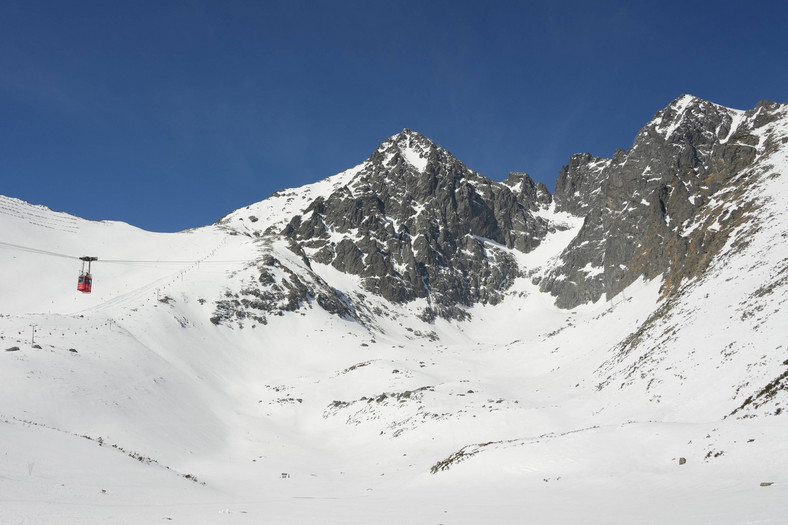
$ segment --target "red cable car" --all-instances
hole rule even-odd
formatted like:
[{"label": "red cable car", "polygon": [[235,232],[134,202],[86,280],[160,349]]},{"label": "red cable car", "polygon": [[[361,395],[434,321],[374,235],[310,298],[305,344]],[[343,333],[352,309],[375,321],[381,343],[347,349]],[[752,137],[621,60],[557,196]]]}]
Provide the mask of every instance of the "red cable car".
[{"label": "red cable car", "polygon": [[[90,271],[90,266],[92,261],[96,261],[98,259],[95,257],[91,257],[85,256],[80,258],[82,261],[82,268],[79,276],[77,290],[83,293],[91,293],[92,287],[92,277]],[[85,270],[85,262],[88,262],[88,266],[87,273]]]},{"label": "red cable car", "polygon": [[92,278],[91,274],[87,273],[81,273],[79,277],[78,282],[77,290],[84,293],[91,293],[92,285]]}]

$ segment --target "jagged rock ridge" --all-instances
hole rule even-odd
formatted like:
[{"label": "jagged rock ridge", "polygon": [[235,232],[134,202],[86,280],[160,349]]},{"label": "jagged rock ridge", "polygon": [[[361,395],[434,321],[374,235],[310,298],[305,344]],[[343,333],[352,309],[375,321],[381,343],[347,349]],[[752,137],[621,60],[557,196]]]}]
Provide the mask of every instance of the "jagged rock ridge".
[{"label": "jagged rock ridge", "polygon": [[279,232],[268,230],[264,235],[279,234],[291,240],[293,249],[303,254],[305,261],[324,264],[361,278],[365,289],[396,304],[424,298],[428,305],[421,314],[424,319],[431,320],[438,316],[461,319],[467,316],[463,308],[478,303],[496,304],[520,272],[511,250],[526,252],[534,248],[554,227],[534,213],[550,204],[552,198],[544,184],[534,182],[526,173],[514,173],[503,183],[491,181],[472,170],[419,133],[405,130],[386,141],[347,179],[326,194],[317,196]]},{"label": "jagged rock ridge", "polygon": [[[315,185],[272,195],[267,211],[282,207],[286,212],[273,222],[250,214],[245,224],[240,210],[221,221],[225,226],[264,239],[284,239],[302,262],[279,287],[263,274],[243,290],[248,302],[270,312],[272,304],[288,304],[287,309],[301,308],[318,296],[334,313],[354,317],[365,308],[321,279],[312,264],[326,265],[358,278],[366,291],[397,305],[423,299],[422,320],[431,321],[438,316],[451,319],[467,318],[466,306],[498,303],[516,278],[531,273],[542,291],[555,295],[558,307],[568,308],[614,296],[638,279],[664,276],[664,292],[669,295],[685,278],[699,276],[732,235],[751,218],[757,202],[744,194],[750,180],[761,175],[750,169],[764,153],[782,144],[769,125],[785,116],[787,106],[766,102],[747,112],[725,108],[685,94],[655,115],[638,133],[630,150],[618,149],[611,160],[583,154],[573,156],[559,174],[554,198],[543,184],[534,182],[527,174],[514,172],[500,184],[484,177],[420,134],[407,129],[383,142],[363,164]],[[520,268],[515,253],[528,253],[563,226],[551,220],[552,212],[564,212],[584,219],[582,228],[548,268]],[[233,309],[225,302],[223,315]]]},{"label": "jagged rock ridge", "polygon": [[685,278],[700,275],[726,242],[735,228],[741,226],[756,205],[755,200],[741,201],[744,190],[758,174],[750,170],[761,153],[768,153],[770,138],[769,124],[785,114],[785,106],[765,101],[748,112],[732,110],[685,94],[656,115],[653,120],[641,129],[629,151],[618,150],[612,159],[601,159],[587,155],[575,155],[562,170],[556,184],[555,200],[557,209],[586,217],[582,230],[561,255],[561,262],[541,281],[541,289],[556,295],[558,306],[568,308],[616,295],[640,277],[651,279],[664,274],[667,294]]}]

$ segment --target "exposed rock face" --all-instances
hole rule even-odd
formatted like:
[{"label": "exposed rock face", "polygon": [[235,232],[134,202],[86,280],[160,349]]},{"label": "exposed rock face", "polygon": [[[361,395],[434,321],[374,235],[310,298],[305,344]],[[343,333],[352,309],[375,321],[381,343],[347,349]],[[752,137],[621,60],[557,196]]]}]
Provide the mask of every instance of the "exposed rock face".
[{"label": "exposed rock face", "polygon": [[725,211],[716,197],[723,193],[729,200],[746,185],[747,170],[756,158],[759,129],[771,122],[783,106],[765,102],[749,112],[734,111],[684,94],[657,114],[655,118],[641,129],[629,151],[618,150],[612,159],[600,159],[585,155],[575,155],[560,173],[554,198],[558,209],[586,217],[581,231],[561,255],[561,263],[540,282],[541,290],[555,294],[557,306],[568,308],[599,299],[604,293],[611,298],[641,276],[650,279],[665,273],[666,293],[684,278],[699,275],[727,240],[732,228],[742,220],[753,204],[743,202],[732,212]]},{"label": "exposed rock face", "polygon": [[518,201],[525,205],[530,203],[530,211],[537,211],[541,208],[550,205],[552,201],[552,197],[548,189],[544,183],[541,182],[535,183],[528,174],[520,172],[510,172],[508,178],[503,181],[503,184],[509,187],[514,193],[518,195]]},{"label": "exposed rock face", "polygon": [[531,212],[549,204],[551,199],[545,186],[534,183],[526,174],[512,174],[506,183],[496,183],[469,169],[448,152],[417,133],[406,130],[382,144],[361,167],[349,183],[335,190],[327,197],[318,197],[300,215],[294,216],[281,233],[302,245],[310,258],[363,278],[366,289],[393,302],[403,302],[426,297],[430,305],[423,315],[432,319],[436,315],[460,319],[465,315],[459,307],[499,301],[503,290],[519,275],[519,269],[508,249],[526,252],[537,246],[552,227]]},{"label": "exposed rock face", "polygon": [[560,211],[564,211],[579,216],[584,216],[593,210],[599,208],[604,198],[603,188],[606,170],[613,160],[594,157],[590,153],[572,155],[568,164],[562,168],[556,183],[555,196],[556,208]]},{"label": "exposed rock face", "polygon": [[[234,274],[233,278],[240,284],[237,291],[227,290],[223,298],[217,301],[214,313],[210,320],[215,324],[237,324],[242,327],[245,323],[267,325],[269,316],[279,316],[287,312],[293,312],[311,308],[313,302],[325,310],[341,317],[362,321],[361,316],[346,300],[339,291],[330,286],[310,269],[308,261],[304,260],[298,264],[291,261],[285,263],[266,252],[262,257],[250,263],[243,276]],[[300,256],[297,247],[291,246],[289,250]],[[267,244],[262,251],[268,251],[271,247]]]},{"label": "exposed rock face", "polygon": [[[754,197],[746,193],[758,155],[783,144],[770,128],[777,119],[788,119],[788,106],[764,102],[748,112],[736,111],[685,95],[672,102],[641,129],[629,150],[618,149],[610,160],[586,154],[573,155],[559,173],[554,196],[524,173],[513,172],[501,184],[483,177],[420,134],[407,129],[384,142],[359,166],[313,185],[279,192],[269,199],[229,215],[221,224],[266,242],[286,238],[299,268],[274,286],[261,278],[222,304],[226,314],[236,304],[271,313],[302,308],[313,302],[339,315],[359,318],[358,305],[319,277],[318,263],[359,278],[365,290],[395,304],[421,299],[427,303],[420,316],[429,322],[436,318],[465,319],[469,305],[498,303],[517,276],[536,273],[540,289],[555,296],[558,307],[570,308],[602,298],[612,298],[637,279],[663,276],[665,295],[674,291],[684,279],[699,276],[738,228],[748,221],[756,205]],[[561,211],[585,219],[577,235],[547,269],[519,268],[515,255],[537,248],[546,237],[562,227],[544,217],[558,217],[547,210]]]}]

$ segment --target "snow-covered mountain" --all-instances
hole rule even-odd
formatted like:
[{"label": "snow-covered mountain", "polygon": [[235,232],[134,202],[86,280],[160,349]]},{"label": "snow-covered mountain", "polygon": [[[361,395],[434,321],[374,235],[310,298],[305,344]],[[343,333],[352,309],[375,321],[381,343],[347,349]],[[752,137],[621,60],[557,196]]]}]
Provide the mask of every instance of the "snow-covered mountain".
[{"label": "snow-covered mountain", "polygon": [[[174,234],[149,233],[117,222],[91,222],[0,195],[0,443],[0,523],[148,523],[162,520],[195,523],[514,523],[780,523],[788,508],[788,421],[788,354],[785,303],[788,298],[788,106],[766,102],[747,112],[682,95],[643,127],[629,150],[619,150],[611,160],[576,154],[562,170],[553,195],[521,172],[498,184],[475,172],[424,136],[408,129],[392,137],[356,167],[311,185],[284,191],[230,214],[214,225]],[[95,256],[93,294],[75,291],[81,255]]]},{"label": "snow-covered mountain", "polygon": [[[330,266],[344,274],[355,276],[364,291],[396,304],[419,302],[423,319],[464,319],[469,315],[466,308],[478,304],[497,304],[520,273],[515,253],[532,251],[556,227],[539,214],[548,212],[550,196],[544,185],[537,185],[525,174],[514,175],[504,183],[496,183],[476,173],[422,135],[406,130],[386,141],[361,165],[317,184],[276,194],[270,199],[231,214],[220,221],[221,225],[264,239],[288,239],[291,250],[300,255],[307,269],[316,264],[315,273],[321,275],[320,266]],[[267,280],[244,293],[270,298],[273,281]],[[363,309],[365,301],[356,296],[348,306],[353,310]],[[256,303],[259,309],[267,309],[268,300]],[[250,312],[235,310],[236,315]]]}]

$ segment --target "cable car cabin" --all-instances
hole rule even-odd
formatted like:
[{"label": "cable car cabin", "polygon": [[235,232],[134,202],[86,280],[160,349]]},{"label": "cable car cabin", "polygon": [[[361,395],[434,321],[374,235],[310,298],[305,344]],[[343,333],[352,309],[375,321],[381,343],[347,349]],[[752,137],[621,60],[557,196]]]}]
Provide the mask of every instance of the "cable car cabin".
[{"label": "cable car cabin", "polygon": [[[77,290],[83,293],[91,293],[92,287],[91,262],[99,260],[97,257],[88,256],[84,256],[79,258],[82,262],[82,265],[78,281]],[[87,271],[85,271],[85,263],[87,263]]]},{"label": "cable car cabin", "polygon": [[83,273],[79,275],[77,290],[83,293],[91,293],[92,285],[92,277],[90,273]]}]

